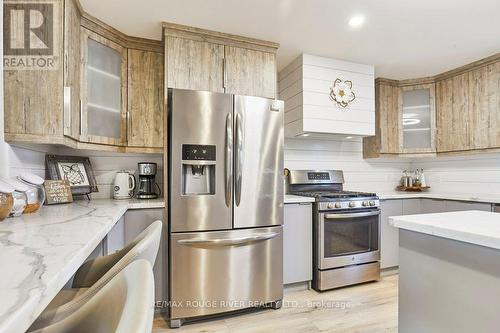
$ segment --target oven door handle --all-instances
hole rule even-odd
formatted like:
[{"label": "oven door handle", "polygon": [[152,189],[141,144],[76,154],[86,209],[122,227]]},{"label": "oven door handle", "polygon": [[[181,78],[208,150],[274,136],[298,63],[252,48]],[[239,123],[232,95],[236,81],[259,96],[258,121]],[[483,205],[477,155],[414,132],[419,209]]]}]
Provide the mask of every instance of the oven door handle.
[{"label": "oven door handle", "polygon": [[325,218],[328,219],[336,219],[353,218],[362,217],[375,216],[380,214],[380,211],[376,210],[378,211],[366,212],[354,213],[350,213],[344,214],[346,213],[332,214],[324,214]]}]

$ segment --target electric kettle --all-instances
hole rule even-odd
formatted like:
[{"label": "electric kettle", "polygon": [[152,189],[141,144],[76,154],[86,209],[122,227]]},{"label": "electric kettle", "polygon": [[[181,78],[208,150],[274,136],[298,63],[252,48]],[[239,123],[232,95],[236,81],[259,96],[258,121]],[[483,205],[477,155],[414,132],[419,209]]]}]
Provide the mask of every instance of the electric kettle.
[{"label": "electric kettle", "polygon": [[129,199],[133,197],[134,192],[136,185],[136,181],[135,176],[124,170],[122,170],[117,172],[114,183],[114,190],[113,195],[114,199]]}]

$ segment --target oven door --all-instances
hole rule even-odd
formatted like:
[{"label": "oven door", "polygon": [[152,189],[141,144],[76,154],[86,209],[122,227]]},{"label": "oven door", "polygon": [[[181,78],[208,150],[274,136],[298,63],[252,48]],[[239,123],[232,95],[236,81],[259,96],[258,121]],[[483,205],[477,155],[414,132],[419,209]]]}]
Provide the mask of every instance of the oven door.
[{"label": "oven door", "polygon": [[380,243],[380,209],[351,212],[319,212],[319,217],[317,221],[318,232],[317,247],[319,270],[378,261],[380,257],[379,247]]}]

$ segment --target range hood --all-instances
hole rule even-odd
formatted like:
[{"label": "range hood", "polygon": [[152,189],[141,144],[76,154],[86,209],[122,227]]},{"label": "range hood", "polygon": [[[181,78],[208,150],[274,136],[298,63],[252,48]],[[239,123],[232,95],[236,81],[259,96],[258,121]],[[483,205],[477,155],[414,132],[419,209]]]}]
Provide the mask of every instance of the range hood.
[{"label": "range hood", "polygon": [[360,64],[306,54],[302,54],[290,64],[279,72],[279,98],[285,101],[285,137],[313,137],[321,138],[330,137],[351,139],[354,137],[375,136],[375,97],[374,66]]}]

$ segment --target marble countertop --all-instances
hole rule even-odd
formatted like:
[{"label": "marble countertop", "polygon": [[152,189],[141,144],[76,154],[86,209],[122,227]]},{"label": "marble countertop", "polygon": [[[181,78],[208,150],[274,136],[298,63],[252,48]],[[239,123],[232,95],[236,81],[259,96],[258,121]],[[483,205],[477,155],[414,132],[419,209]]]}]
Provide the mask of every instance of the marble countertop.
[{"label": "marble countertop", "polygon": [[295,203],[307,203],[314,202],[315,200],[315,199],[311,197],[307,197],[294,195],[286,194],[284,199],[284,203],[286,204]]},{"label": "marble countertop", "polygon": [[2,273],[0,280],[0,333],[9,333],[24,332],[55,296],[128,209],[159,208],[164,207],[163,199],[139,201],[133,200],[107,200],[77,201],[66,205],[44,206],[39,212],[15,218],[10,218],[0,222],[0,269]]},{"label": "marble countertop", "polygon": [[395,216],[389,218],[389,223],[393,226],[402,229],[426,234],[488,247],[500,250],[500,213],[487,212],[483,211],[462,211],[458,212],[450,212],[442,213]]},{"label": "marble countertop", "polygon": [[476,202],[493,203],[500,203],[500,194],[481,194],[459,193],[451,193],[429,192],[390,192],[388,193],[378,193],[378,197],[383,200],[400,199],[422,198],[437,199],[449,200],[468,201]]}]

